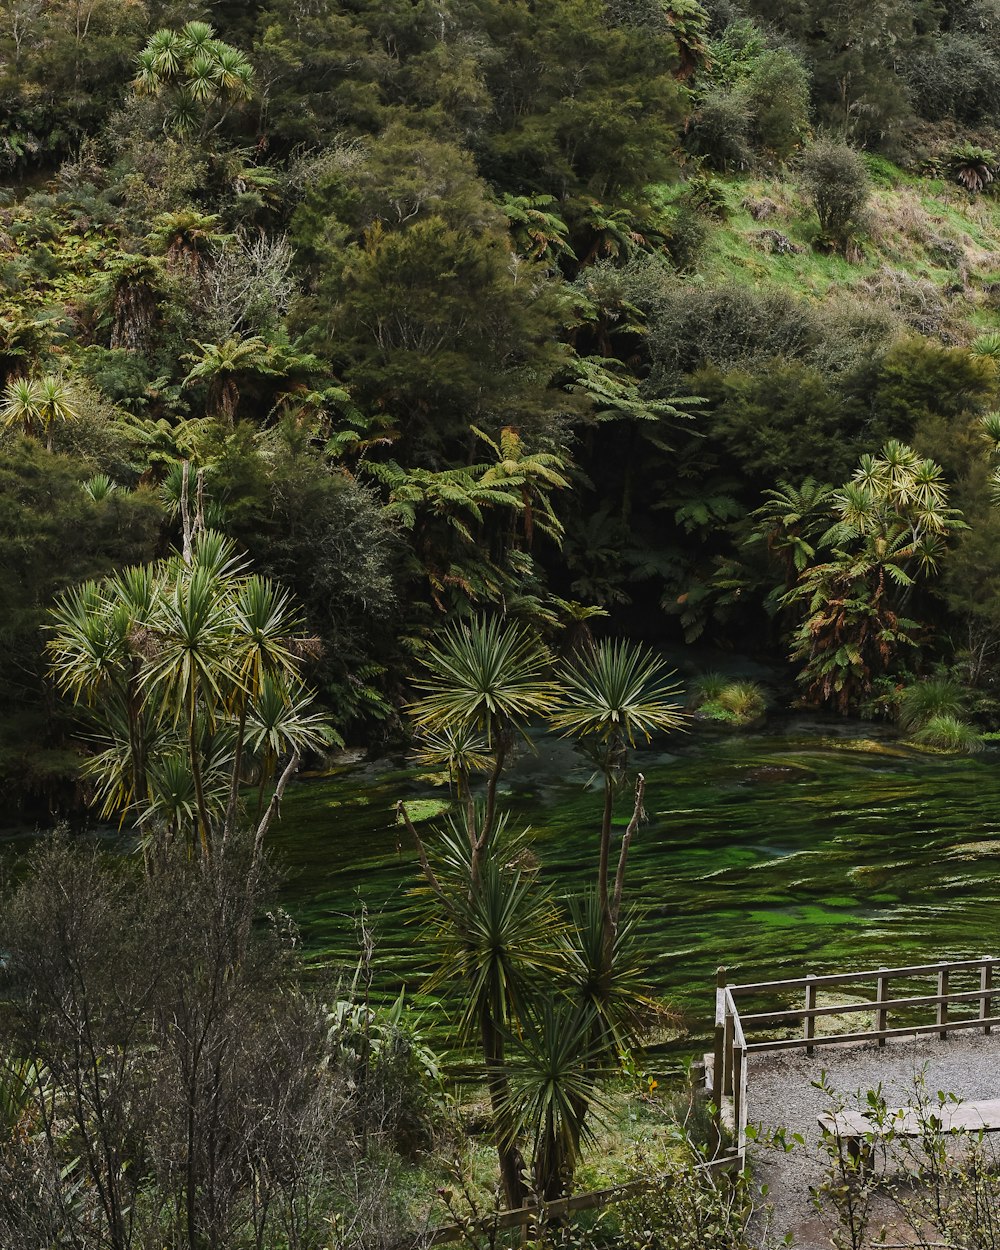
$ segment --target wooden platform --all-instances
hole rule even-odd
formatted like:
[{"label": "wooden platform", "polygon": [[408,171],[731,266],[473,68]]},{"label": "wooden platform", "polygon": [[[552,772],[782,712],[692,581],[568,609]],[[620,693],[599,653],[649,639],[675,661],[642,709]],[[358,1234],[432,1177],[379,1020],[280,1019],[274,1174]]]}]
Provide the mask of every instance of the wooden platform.
[{"label": "wooden platform", "polygon": [[861,1138],[871,1134],[881,1136],[888,1132],[904,1137],[920,1137],[933,1118],[944,1132],[1000,1132],[1000,1100],[985,1100],[954,1103],[920,1109],[910,1107],[888,1108],[885,1120],[874,1120],[862,1112],[846,1110],[836,1113],[825,1112],[819,1115],[818,1124],[823,1131],[844,1139]]}]

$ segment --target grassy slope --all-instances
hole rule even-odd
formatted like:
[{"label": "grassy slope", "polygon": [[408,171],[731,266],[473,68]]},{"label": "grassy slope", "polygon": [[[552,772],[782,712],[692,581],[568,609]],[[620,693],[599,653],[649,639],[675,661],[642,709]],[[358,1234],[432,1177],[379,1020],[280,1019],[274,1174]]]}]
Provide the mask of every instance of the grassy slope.
[{"label": "grassy slope", "polygon": [[[941,336],[946,342],[963,343],[985,328],[996,326],[1000,305],[1000,251],[1000,200],[987,196],[971,197],[958,186],[909,175],[876,157],[870,161],[874,187],[871,204],[872,223],[861,251],[849,260],[814,251],[811,244],[818,230],[815,216],[790,173],[770,178],[755,177],[718,179],[715,184],[723,189],[729,210],[724,220],[712,224],[698,267],[698,278],[708,283],[734,282],[776,285],[807,297],[825,299],[845,292],[888,305],[916,330]],[[772,252],[764,232],[778,231],[798,250],[783,255]],[[664,205],[683,194],[683,185],[663,189]],[[749,208],[768,204],[774,207],[757,220]]]}]

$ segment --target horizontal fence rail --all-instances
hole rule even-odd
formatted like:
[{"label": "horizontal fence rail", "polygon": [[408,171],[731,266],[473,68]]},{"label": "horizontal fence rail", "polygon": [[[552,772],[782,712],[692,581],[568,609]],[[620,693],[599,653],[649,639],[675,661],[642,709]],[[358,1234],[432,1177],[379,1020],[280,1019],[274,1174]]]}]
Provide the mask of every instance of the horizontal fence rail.
[{"label": "horizontal fence rail", "polygon": [[[818,976],[809,975],[766,982],[727,985],[725,968],[720,968],[717,979],[715,1041],[711,1078],[713,1095],[721,1123],[733,1133],[739,1158],[745,1155],[747,1121],[747,1056],[758,1052],[800,1049],[811,1055],[816,1047],[875,1040],[880,1047],[893,1037],[937,1034],[943,1039],[955,1030],[980,1029],[987,1034],[1000,1025],[1000,1014],[994,1015],[994,1000],[1000,999],[1000,987],[994,989],[993,974],[1000,958],[986,957]],[[800,990],[803,1004],[740,1012],[736,1000],[782,996]],[[850,1018],[859,1013],[871,1015],[875,1028],[838,1030],[817,1035],[816,1020]],[[821,992],[849,986],[859,994],[869,987],[872,996],[842,1003],[818,1002]],[[931,991],[891,994],[892,983],[923,979],[935,982]],[[746,1032],[781,1030],[801,1025],[801,1032],[795,1036],[766,1036],[747,1043]],[[977,989],[952,989],[954,977],[967,979],[978,975]],[[975,1014],[953,1015],[952,1007],[973,1007]],[[926,1009],[932,1020],[920,1019],[920,1009]],[[911,1018],[901,1022],[901,1013]]]},{"label": "horizontal fence rail", "polygon": [[[420,1244],[429,1247],[451,1243],[467,1238],[470,1233],[488,1236],[501,1231],[516,1229],[540,1228],[569,1214],[607,1207],[632,1194],[658,1186],[684,1180],[684,1174],[664,1173],[599,1190],[586,1192],[540,1205],[535,1205],[502,1211],[470,1220],[464,1223],[440,1227],[429,1232]],[[694,1170],[721,1176],[738,1170],[738,1158],[731,1153],[695,1165]]]}]

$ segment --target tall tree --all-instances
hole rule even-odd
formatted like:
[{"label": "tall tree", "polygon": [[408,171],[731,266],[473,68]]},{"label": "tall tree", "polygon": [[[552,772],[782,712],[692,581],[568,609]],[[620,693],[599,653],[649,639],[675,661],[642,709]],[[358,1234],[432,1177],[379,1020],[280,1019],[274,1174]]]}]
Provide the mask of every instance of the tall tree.
[{"label": "tall tree", "polygon": [[104,814],[128,818],[146,832],[154,848],[179,837],[200,848],[205,860],[231,837],[241,816],[240,786],[255,781],[261,796],[272,786],[271,802],[255,823],[254,848],[258,856],[285,789],[304,752],[321,747],[331,737],[299,678],[303,658],[315,650],[287,594],[266,579],[247,574],[231,542],[207,530],[191,543],[190,554],[176,555],[153,567],[127,570],[103,583],[87,583],[63,596],[54,611],[55,629],[48,646],[56,685],[87,710],[100,750],[88,760],[85,771],[93,779]]}]

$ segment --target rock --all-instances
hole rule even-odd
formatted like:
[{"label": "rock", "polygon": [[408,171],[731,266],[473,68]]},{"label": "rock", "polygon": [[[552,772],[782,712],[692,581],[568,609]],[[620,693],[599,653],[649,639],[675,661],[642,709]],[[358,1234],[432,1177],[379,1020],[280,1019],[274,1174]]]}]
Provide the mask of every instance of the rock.
[{"label": "rock", "polygon": [[786,236],[776,229],[766,229],[754,235],[754,242],[763,250],[772,254],[783,255],[800,254],[805,250],[803,246],[794,243]]},{"label": "rock", "polygon": [[364,762],[368,753],[366,748],[348,748],[332,753],[328,756],[328,767],[344,767]]},{"label": "rock", "polygon": [[766,220],[778,213],[779,207],[775,202],[765,197],[759,199],[752,197],[747,197],[742,201],[742,205],[748,212],[754,220],[759,221]]}]

